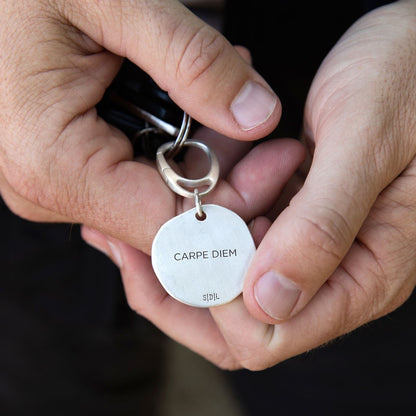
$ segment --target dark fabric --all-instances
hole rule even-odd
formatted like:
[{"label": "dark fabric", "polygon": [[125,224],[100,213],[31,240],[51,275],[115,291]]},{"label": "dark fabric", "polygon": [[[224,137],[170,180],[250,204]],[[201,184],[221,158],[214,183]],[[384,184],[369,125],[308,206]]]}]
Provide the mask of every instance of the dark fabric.
[{"label": "dark fabric", "polygon": [[154,415],[163,364],[163,336],[151,325],[132,312],[126,302],[118,270],[106,257],[88,246],[80,239],[79,226],[30,223],[15,216],[0,201],[0,227],[2,234],[0,249],[1,278],[0,283],[0,415],[72,415],[76,414],[125,415]]},{"label": "dark fabric", "polygon": [[[416,413],[416,383],[413,378],[416,373],[416,333],[413,328],[416,314],[416,300],[414,295],[403,306],[389,316],[371,323],[329,345],[282,363],[268,370],[256,373],[243,370],[229,375],[230,380],[247,414],[255,416],[267,414],[290,415],[378,415],[408,415]],[[274,134],[297,137],[301,127],[303,107],[308,89],[319,64],[346,29],[365,12],[372,8],[390,2],[364,1],[273,1],[273,11],[265,9],[267,1],[254,7],[252,2],[229,0],[225,32],[233,43],[248,46],[252,53],[254,65],[265,77],[281,98],[283,109],[282,121]]]}]

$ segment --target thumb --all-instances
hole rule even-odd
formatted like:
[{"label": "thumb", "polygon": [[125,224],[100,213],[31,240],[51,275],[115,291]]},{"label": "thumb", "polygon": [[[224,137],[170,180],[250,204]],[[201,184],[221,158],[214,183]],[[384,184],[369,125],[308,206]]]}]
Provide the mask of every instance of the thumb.
[{"label": "thumb", "polygon": [[279,120],[281,111],[280,103],[277,97],[262,77],[249,65],[220,33],[195,16],[184,6],[176,0],[154,0],[150,2],[141,0],[122,1],[118,0],[95,2],[76,0],[65,2],[64,13],[67,19],[96,42],[115,54],[126,57],[147,72],[161,88],[167,91],[172,99],[185,111],[201,123],[227,136],[239,139],[250,140],[265,136],[273,130]]},{"label": "thumb", "polygon": [[263,321],[273,323],[287,319],[298,313],[309,301],[341,263],[353,242],[378,194],[384,186],[381,174],[369,173],[370,169],[377,169],[364,162],[367,152],[358,150],[358,143],[353,139],[341,146],[336,140],[320,142],[315,151],[314,158],[310,171],[303,187],[277,219],[268,232],[260,245],[251,265],[245,282],[244,299],[247,307],[254,316]]}]

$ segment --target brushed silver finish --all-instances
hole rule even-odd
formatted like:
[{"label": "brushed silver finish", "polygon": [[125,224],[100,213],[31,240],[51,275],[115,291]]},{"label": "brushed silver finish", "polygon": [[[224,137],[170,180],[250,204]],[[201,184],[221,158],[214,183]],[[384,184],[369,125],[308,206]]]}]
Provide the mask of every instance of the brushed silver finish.
[{"label": "brushed silver finish", "polygon": [[249,230],[244,221],[235,213],[221,206],[208,204],[203,206],[203,210],[206,215],[205,220],[198,220],[196,216],[197,212],[195,208],[171,219],[161,227],[153,242],[152,249],[152,263],[154,271],[165,290],[174,298],[188,305],[199,307],[207,307],[216,306],[230,302],[242,292],[244,277],[255,251],[255,246]]},{"label": "brushed silver finish", "polygon": [[[196,147],[203,151],[207,156],[209,160],[210,166],[208,173],[203,177],[198,179],[188,179],[177,174],[169,164],[165,157],[165,153],[171,149],[173,142],[168,142],[161,145],[157,150],[156,159],[158,170],[162,177],[169,187],[172,190],[179,195],[190,198],[194,198],[194,190],[198,189],[200,197],[209,193],[215,186],[218,180],[220,172],[219,162],[214,152],[204,143],[194,140],[187,140],[182,146],[189,146]],[[202,189],[204,187],[207,189]]]}]

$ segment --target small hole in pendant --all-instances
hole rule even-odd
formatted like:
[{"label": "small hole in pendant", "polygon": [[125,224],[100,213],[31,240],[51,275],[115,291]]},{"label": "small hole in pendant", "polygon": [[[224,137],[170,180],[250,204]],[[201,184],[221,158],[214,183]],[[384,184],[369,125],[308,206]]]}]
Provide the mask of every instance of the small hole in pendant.
[{"label": "small hole in pendant", "polygon": [[203,210],[201,215],[197,212],[195,215],[196,219],[199,221],[204,221],[207,217],[206,213]]}]

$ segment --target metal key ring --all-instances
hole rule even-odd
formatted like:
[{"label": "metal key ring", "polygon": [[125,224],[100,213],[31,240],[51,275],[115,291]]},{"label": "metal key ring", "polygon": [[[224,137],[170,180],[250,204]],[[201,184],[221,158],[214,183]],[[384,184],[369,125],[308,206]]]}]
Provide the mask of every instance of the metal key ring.
[{"label": "metal key ring", "polygon": [[191,123],[191,118],[185,111],[184,113],[182,123],[178,134],[176,139],[173,143],[166,156],[169,158],[172,158],[176,156],[183,146],[188,137],[190,131]]},{"label": "metal key ring", "polygon": [[134,139],[136,139],[143,135],[147,132],[152,131],[156,132],[160,131],[172,136],[176,136],[176,138],[168,152],[167,157],[170,158],[176,156],[181,149],[188,137],[190,132],[192,118],[185,112],[184,112],[180,129],[159,118],[145,110],[121,97],[114,93],[111,96],[115,103],[121,106],[132,114],[142,119],[154,127],[149,127],[137,132]]},{"label": "metal key ring", "polygon": [[[195,198],[194,190],[197,189],[199,196],[203,196],[209,193],[215,186],[219,177],[220,169],[218,160],[215,154],[208,146],[201,142],[194,140],[188,140],[181,145],[186,146],[192,146],[201,149],[208,156],[210,164],[210,168],[207,174],[203,177],[199,179],[188,179],[177,174],[169,164],[165,157],[165,152],[168,152],[173,146],[174,142],[167,142],[160,146],[156,155],[156,161],[159,172],[171,190],[184,197],[191,198]],[[202,191],[199,187],[208,187]],[[185,188],[193,189],[191,191]]]}]

